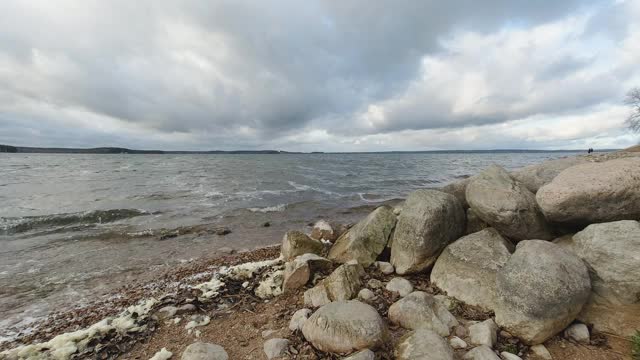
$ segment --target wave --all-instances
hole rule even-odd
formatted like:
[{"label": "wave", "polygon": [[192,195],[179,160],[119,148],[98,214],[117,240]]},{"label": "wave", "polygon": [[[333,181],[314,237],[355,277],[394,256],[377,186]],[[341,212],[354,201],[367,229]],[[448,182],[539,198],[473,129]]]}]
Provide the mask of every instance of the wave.
[{"label": "wave", "polygon": [[248,208],[249,211],[254,212],[268,213],[271,212],[282,212],[287,208],[287,204],[279,204],[279,205],[257,208]]},{"label": "wave", "polygon": [[131,209],[115,209],[111,210],[101,210],[40,216],[33,216],[13,218],[0,218],[0,235],[8,235],[26,232],[32,230],[44,228],[59,227],[73,225],[110,223],[116,221],[139,216],[149,215],[150,213],[143,210]]}]

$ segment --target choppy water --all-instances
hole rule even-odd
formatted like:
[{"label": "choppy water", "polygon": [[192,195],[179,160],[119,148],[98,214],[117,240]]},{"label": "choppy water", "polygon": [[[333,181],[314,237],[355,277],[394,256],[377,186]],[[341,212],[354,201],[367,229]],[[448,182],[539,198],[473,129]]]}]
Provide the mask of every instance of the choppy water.
[{"label": "choppy water", "polygon": [[[309,223],[323,217],[346,223],[358,220],[368,208],[362,206],[402,197],[414,189],[441,186],[453,180],[472,174],[494,162],[510,169],[569,154],[565,153],[427,153],[420,154],[199,155],[92,155],[0,154],[0,342],[47,313],[75,304],[87,303],[98,296],[133,279],[153,275],[154,270],[199,257],[213,255],[219,247],[250,248],[276,243],[286,229],[302,229]],[[233,232],[225,237],[211,234],[209,230],[218,225],[229,226]],[[182,235],[175,237],[160,236],[164,232],[177,232]],[[266,220],[273,226],[261,227]]]}]

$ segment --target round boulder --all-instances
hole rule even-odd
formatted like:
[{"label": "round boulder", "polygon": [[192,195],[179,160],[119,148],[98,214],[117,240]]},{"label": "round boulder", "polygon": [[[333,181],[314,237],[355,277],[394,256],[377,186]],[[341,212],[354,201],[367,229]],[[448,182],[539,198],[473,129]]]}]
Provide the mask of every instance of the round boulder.
[{"label": "round boulder", "polygon": [[506,170],[496,165],[492,165],[476,176],[469,184],[466,189],[466,197],[473,212],[481,219],[504,235],[515,240],[534,239],[552,240],[553,236],[545,219],[536,202],[535,195],[521,183],[513,179]]},{"label": "round boulder", "polygon": [[514,250],[513,245],[502,237],[495,229],[489,228],[479,232],[468,235],[447,246],[436,262],[430,276],[431,282],[444,291],[449,295],[468,304],[478,306],[486,310],[494,310],[496,301],[495,288],[496,272],[505,265]]},{"label": "round boulder", "polygon": [[639,274],[640,264],[640,223],[632,220],[625,220],[608,223],[593,224],[571,237],[564,238],[556,243],[575,253],[588,264],[591,274],[593,291],[589,302],[578,317],[582,321],[592,324],[596,330],[616,334],[620,336],[628,337],[634,335],[640,321],[640,278]]},{"label": "round boulder", "polygon": [[465,213],[459,201],[452,195],[436,190],[418,190],[409,194],[397,223],[391,247],[391,262],[399,275],[419,272],[427,269],[432,266],[441,250],[447,245],[461,236],[465,229]]},{"label": "round boulder", "polygon": [[576,157],[567,157],[565,158],[549,160],[522,168],[512,172],[511,176],[525,185],[525,187],[535,194],[543,186],[551,182],[556,176],[569,167],[587,162],[586,158]]},{"label": "round boulder", "polygon": [[387,331],[384,321],[373,307],[358,301],[347,301],[333,302],[319,308],[303,325],[302,332],[306,340],[310,342],[316,348],[322,351],[337,353],[347,353],[368,348],[375,348],[383,343],[387,337]]},{"label": "round boulder", "polygon": [[454,355],[453,350],[446,340],[432,330],[425,328],[420,328],[409,333],[401,338],[395,350],[395,358],[398,360],[454,360]]},{"label": "round boulder", "polygon": [[574,254],[551,242],[539,240],[528,240],[518,244],[515,252],[503,267],[498,270],[496,277],[497,304],[495,310],[497,324],[513,335],[520,338],[528,344],[539,344],[561,331],[574,320],[585,304],[591,291],[589,273],[583,261]]},{"label": "round boulder", "polygon": [[327,258],[341,263],[345,263],[349,261],[354,260],[366,267],[374,263],[376,259],[385,248],[389,240],[390,235],[396,223],[396,217],[391,207],[387,206],[381,206],[372,212],[364,219],[358,223],[341,236],[332,247]]},{"label": "round boulder", "polygon": [[388,311],[389,318],[392,322],[401,326],[404,328],[414,330],[420,328],[426,328],[431,329],[441,336],[449,336],[452,328],[458,325],[456,318],[451,314],[445,306],[434,298],[434,296],[424,292],[417,291],[408,295],[402,299],[391,305]]},{"label": "round boulder", "polygon": [[574,166],[563,171],[550,183],[540,188],[537,194],[537,200],[545,215],[551,222],[585,224],[623,220],[635,220],[640,218],[640,157],[632,157],[613,160],[597,163],[587,163]]}]

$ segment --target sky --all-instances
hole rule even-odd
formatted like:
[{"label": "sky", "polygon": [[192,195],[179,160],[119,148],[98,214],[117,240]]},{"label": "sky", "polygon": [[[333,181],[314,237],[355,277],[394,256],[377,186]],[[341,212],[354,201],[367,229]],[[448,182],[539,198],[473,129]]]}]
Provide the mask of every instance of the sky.
[{"label": "sky", "polygon": [[293,151],[375,151],[465,149],[549,149],[624,148],[640,142],[640,135],[629,132],[624,122],[630,111],[623,102],[626,91],[640,84],[640,0],[615,1],[539,0],[399,0],[391,1],[351,0],[180,0],[4,0],[0,2],[0,143],[22,146],[59,146],[74,147],[119,146],[139,149],[190,150],[275,149]]}]

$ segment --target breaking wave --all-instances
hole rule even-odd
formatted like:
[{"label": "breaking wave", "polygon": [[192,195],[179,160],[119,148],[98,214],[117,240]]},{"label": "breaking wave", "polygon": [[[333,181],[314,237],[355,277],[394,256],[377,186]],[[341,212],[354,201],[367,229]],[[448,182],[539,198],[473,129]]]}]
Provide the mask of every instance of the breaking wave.
[{"label": "breaking wave", "polygon": [[22,233],[36,229],[76,225],[97,224],[108,223],[116,221],[151,214],[143,210],[131,209],[114,209],[112,210],[99,210],[75,213],[71,213],[39,216],[33,216],[13,218],[0,218],[0,234],[7,235]]}]

